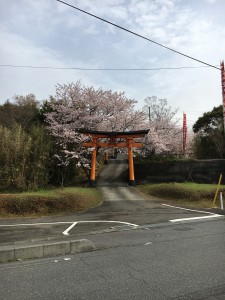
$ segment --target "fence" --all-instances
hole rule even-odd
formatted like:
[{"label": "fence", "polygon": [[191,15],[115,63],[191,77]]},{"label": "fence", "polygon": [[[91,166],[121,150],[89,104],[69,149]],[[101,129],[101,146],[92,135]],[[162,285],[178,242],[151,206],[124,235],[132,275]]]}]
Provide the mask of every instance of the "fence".
[{"label": "fence", "polygon": [[186,161],[153,162],[149,163],[135,163],[135,177],[136,183],[148,183],[171,182],[184,182],[209,183],[215,183],[217,184],[220,174],[223,174],[222,184],[225,184],[225,160],[188,160]]}]

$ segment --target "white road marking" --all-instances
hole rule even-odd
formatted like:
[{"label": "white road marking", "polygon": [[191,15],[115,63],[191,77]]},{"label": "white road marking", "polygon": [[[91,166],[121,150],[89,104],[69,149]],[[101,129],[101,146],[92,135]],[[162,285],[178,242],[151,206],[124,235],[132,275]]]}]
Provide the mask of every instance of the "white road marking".
[{"label": "white road marking", "polygon": [[151,245],[152,243],[153,242],[148,242],[143,245]]},{"label": "white road marking", "polygon": [[0,227],[13,227],[28,226],[33,226],[46,225],[50,225],[65,224],[71,224],[74,222],[72,221],[68,222],[58,222],[42,223],[32,223],[16,224],[0,224]]},{"label": "white road marking", "polygon": [[210,216],[194,217],[186,218],[178,219],[168,220],[171,222],[179,222],[192,220],[207,219],[220,217],[223,216],[218,214],[214,214]]},{"label": "white road marking", "polygon": [[214,215],[216,215],[214,213],[210,212],[196,210],[185,208],[175,206],[164,204],[161,205],[165,206],[170,207],[183,210],[196,212],[201,213],[209,214]]},{"label": "white road marking", "polygon": [[130,226],[134,227],[138,227],[139,225],[126,222],[118,221],[100,221],[96,220],[94,221],[80,221],[72,222],[74,221],[62,222],[52,222],[46,223],[48,222],[40,223],[31,223],[13,224],[0,224],[0,227],[15,227],[32,226],[50,225],[68,224],[72,224],[63,232],[61,232],[65,235],[69,235],[69,231],[75,226],[79,223],[116,223]]},{"label": "white road marking", "polygon": [[130,226],[134,227],[138,227],[139,225],[126,222],[118,221],[101,221],[95,220],[97,221],[79,221],[75,222],[70,226],[63,232],[61,232],[65,235],[69,235],[69,231],[77,224],[82,223],[116,223]]},{"label": "white road marking", "polygon": [[69,231],[79,222],[75,222],[70,226],[63,232],[61,232],[65,235],[69,235]]},{"label": "white road marking", "polygon": [[179,222],[193,220],[208,219],[212,218],[221,217],[222,215],[217,214],[210,212],[203,211],[191,209],[179,207],[166,204],[162,204],[163,206],[170,207],[183,210],[188,211],[200,213],[207,214],[211,215],[210,216],[206,216],[194,217],[185,218],[169,220],[169,222]]}]

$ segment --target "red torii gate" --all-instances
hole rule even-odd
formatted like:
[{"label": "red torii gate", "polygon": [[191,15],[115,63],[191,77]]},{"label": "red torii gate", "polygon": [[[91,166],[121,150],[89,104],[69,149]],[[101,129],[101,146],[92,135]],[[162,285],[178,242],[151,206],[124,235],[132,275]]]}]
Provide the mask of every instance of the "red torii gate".
[{"label": "red torii gate", "polygon": [[[133,153],[132,148],[142,148],[144,144],[135,142],[134,139],[144,137],[150,130],[144,130],[124,132],[117,132],[95,131],[90,130],[82,129],[77,130],[82,134],[91,137],[92,141],[82,143],[82,147],[87,147],[94,148],[92,152],[91,172],[90,175],[90,186],[95,186],[95,182],[96,176],[95,177],[96,163],[96,156],[98,147],[107,148],[122,148],[127,147],[128,149],[129,177],[129,184],[134,187],[135,183],[134,170],[133,157]],[[99,139],[107,139],[107,141],[102,143]],[[117,139],[122,139],[126,141],[117,141]]]}]

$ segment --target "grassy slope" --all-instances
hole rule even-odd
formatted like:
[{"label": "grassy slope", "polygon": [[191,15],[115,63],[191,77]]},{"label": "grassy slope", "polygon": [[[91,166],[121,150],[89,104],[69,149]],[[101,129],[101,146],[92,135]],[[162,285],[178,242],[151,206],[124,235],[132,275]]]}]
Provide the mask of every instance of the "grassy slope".
[{"label": "grassy slope", "polygon": [[[217,185],[209,184],[185,183],[164,183],[160,184],[151,184],[141,185],[137,188],[144,193],[166,200],[170,203],[184,205],[188,207],[198,207],[207,208],[212,207],[212,205]],[[220,191],[225,191],[225,185],[220,187]],[[217,206],[219,206],[219,196],[217,199]]]},{"label": "grassy slope", "polygon": [[[97,189],[91,188],[69,187],[71,188],[40,190],[35,192],[8,194],[0,194],[0,217],[23,216],[34,216],[69,213],[83,211],[98,206],[102,201],[102,195]],[[152,184],[140,185],[136,188],[145,193],[163,199],[172,204],[177,204],[189,207],[199,207],[206,208],[211,207],[217,186],[216,185],[189,183],[163,183],[161,184]],[[219,189],[225,192],[225,184]],[[219,202],[217,199],[217,206],[219,206]]]},{"label": "grassy slope", "polygon": [[26,216],[34,215],[34,216],[54,214],[69,213],[82,211],[98,206],[102,202],[102,198],[101,194],[98,190],[94,188],[90,188],[70,187],[71,188],[57,189],[41,190],[34,192],[25,193],[7,194],[0,194],[0,216],[17,216],[21,215]]}]

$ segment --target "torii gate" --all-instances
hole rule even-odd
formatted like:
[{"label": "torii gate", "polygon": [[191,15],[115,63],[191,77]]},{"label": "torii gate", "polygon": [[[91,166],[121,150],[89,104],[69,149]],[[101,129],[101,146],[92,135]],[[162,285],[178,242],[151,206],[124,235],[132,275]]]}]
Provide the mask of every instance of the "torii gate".
[{"label": "torii gate", "polygon": [[[127,147],[128,149],[129,176],[129,185],[134,186],[135,184],[134,170],[133,157],[133,153],[132,148],[142,148],[144,144],[135,142],[134,139],[144,137],[150,130],[131,131],[127,132],[117,132],[95,131],[90,130],[82,129],[77,130],[82,134],[91,137],[92,141],[90,142],[86,142],[82,143],[82,147],[93,147],[92,156],[91,168],[90,179],[90,186],[95,186],[95,181],[96,177],[95,173],[96,167],[96,156],[98,147],[107,148],[115,148],[113,147],[122,148]],[[109,140],[106,142],[102,142],[98,140],[103,138]],[[126,141],[121,142],[117,142],[116,139],[122,139]]]}]

